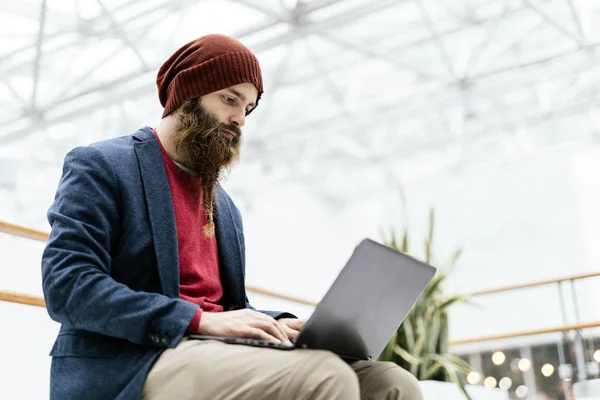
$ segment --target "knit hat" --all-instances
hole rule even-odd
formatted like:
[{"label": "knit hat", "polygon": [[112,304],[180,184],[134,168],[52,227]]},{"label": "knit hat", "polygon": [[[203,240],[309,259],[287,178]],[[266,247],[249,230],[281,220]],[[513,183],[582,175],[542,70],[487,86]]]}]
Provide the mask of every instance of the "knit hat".
[{"label": "knit hat", "polygon": [[177,108],[186,101],[232,86],[243,83],[253,83],[259,92],[255,102],[256,106],[263,92],[262,76],[257,57],[243,44],[234,38],[219,34],[208,34],[188,43],[175,52],[160,68],[157,77],[157,83],[160,101],[164,109],[163,118]]}]

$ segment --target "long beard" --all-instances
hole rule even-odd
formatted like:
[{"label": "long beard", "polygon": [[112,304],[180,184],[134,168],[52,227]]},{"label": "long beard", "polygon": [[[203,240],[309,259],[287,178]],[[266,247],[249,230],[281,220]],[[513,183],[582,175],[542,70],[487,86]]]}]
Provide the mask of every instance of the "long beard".
[{"label": "long beard", "polygon": [[[241,144],[241,131],[236,125],[220,123],[217,117],[200,104],[200,99],[184,102],[178,127],[172,136],[172,138],[179,161],[195,175],[201,178],[201,184],[203,192],[203,204],[208,223],[204,228],[204,234],[208,237],[214,236],[214,193],[224,173],[229,170],[239,160]],[[226,130],[235,134],[234,138],[230,140],[221,131]]]}]

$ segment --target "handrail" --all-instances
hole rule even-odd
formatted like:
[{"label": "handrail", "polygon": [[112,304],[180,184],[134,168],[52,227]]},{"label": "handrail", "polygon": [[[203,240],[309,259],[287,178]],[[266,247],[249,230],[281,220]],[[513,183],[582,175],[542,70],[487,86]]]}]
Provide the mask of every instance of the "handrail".
[{"label": "handrail", "polygon": [[[41,307],[45,307],[45,302],[42,297],[18,292],[0,290],[0,301],[11,302],[19,304],[29,305]],[[310,301],[300,298],[284,295],[278,295],[278,298],[304,305],[315,306],[316,304]],[[259,288],[253,288],[255,293],[267,295],[272,295],[272,292]]]},{"label": "handrail", "polygon": [[540,329],[520,331],[495,335],[484,336],[450,341],[450,345],[457,345],[477,343],[497,340],[536,335],[570,331],[576,331],[584,329],[600,327],[600,321],[592,322],[568,325],[558,326]]},{"label": "handrail", "polygon": [[[600,272],[595,272],[591,273],[578,274],[538,281],[521,284],[481,290],[466,294],[467,297],[479,296],[515,290],[519,289],[528,288],[567,281],[571,281],[600,276]],[[5,222],[0,221],[0,232],[40,241],[45,241],[50,237],[48,233]],[[250,292],[260,294],[279,299],[290,301],[309,306],[316,306],[317,302],[301,298],[286,295],[250,285],[245,288]]]},{"label": "handrail", "polygon": [[[600,321],[551,327],[547,328],[521,331],[485,336],[449,341],[452,346],[458,345],[471,344],[480,342],[484,342],[528,336],[569,331],[576,331],[584,329],[600,327]],[[4,301],[40,307],[45,307],[45,303],[43,298],[36,296],[13,292],[0,291],[0,301]]]},{"label": "handrail", "polygon": [[521,284],[489,289],[485,289],[483,290],[470,293],[468,296],[479,296],[508,291],[539,286],[556,283],[560,283],[566,281],[571,281],[583,279],[600,276],[600,272],[594,272],[590,273],[577,274],[556,278],[543,280]]},{"label": "handrail", "polygon": [[13,235],[44,242],[48,240],[50,234],[40,231],[1,221],[0,222],[0,232],[7,233]]},{"label": "handrail", "polygon": [[12,302],[15,303],[40,307],[45,307],[45,302],[42,297],[26,294],[14,292],[6,291],[0,291],[0,301]]},{"label": "handrail", "polygon": [[[44,232],[1,221],[0,222],[0,232],[44,242],[48,240],[49,234]],[[312,306],[316,306],[316,302],[305,299],[271,291],[258,287],[247,285],[246,290],[253,293],[260,294],[279,299],[294,302],[300,304]],[[0,300],[4,300],[2,294],[0,291]],[[12,298],[11,295],[6,295],[7,298]],[[21,296],[30,296],[28,295],[18,295]],[[42,298],[39,298],[35,301],[38,301]],[[43,299],[41,303],[43,307]],[[5,300],[6,301],[12,301],[10,300]]]},{"label": "handrail", "polygon": [[[469,344],[536,335],[569,331],[576,331],[584,329],[600,327],[600,321],[559,326],[546,328],[521,331],[462,339],[450,341],[451,346]],[[572,275],[521,284],[482,290],[470,293],[468,296],[479,296],[510,291],[514,290],[583,279],[600,276],[600,272],[592,272]],[[7,233],[12,235],[31,239],[39,241],[48,241],[49,234],[44,232],[1,221],[0,222],[0,232]],[[45,302],[42,297],[21,293],[0,290],[0,301],[12,302],[14,303],[41,307],[45,307]],[[246,289],[251,292],[301,304],[315,307],[317,303],[309,300],[274,292],[261,288],[248,285]]]}]

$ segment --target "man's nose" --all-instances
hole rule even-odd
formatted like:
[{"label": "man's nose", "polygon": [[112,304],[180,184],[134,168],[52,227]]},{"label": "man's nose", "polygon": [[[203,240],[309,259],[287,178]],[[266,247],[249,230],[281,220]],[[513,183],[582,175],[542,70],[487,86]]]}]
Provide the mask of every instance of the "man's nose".
[{"label": "man's nose", "polygon": [[231,115],[230,119],[230,123],[235,125],[240,128],[244,126],[245,124],[245,112],[243,111],[240,113],[236,113]]}]

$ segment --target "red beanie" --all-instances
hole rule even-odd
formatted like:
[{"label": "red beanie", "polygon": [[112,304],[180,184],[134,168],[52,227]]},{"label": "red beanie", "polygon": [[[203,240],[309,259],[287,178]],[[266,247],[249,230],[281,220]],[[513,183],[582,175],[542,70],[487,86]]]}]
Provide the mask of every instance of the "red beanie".
[{"label": "red beanie", "polygon": [[255,103],[257,106],[263,90],[261,70],[256,56],[242,43],[231,37],[218,34],[210,34],[199,38],[185,45],[175,52],[161,67],[158,73],[157,82],[160,102],[164,108],[163,118],[176,109],[186,101],[245,82],[254,84],[258,91],[258,95]]}]

